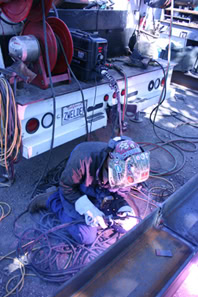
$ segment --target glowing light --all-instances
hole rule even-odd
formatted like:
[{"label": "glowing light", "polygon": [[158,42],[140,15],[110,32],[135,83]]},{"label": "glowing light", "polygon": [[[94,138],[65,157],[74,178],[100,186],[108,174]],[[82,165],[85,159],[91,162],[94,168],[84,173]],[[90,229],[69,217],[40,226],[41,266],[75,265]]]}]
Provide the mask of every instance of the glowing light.
[{"label": "glowing light", "polygon": [[[124,218],[124,220],[122,219],[118,220],[120,219],[116,219],[116,223],[121,225],[124,230],[127,231],[128,231],[135,227],[135,225],[139,224],[138,223],[138,220],[136,218],[132,217],[130,217],[130,215],[134,215],[135,217],[135,213],[133,212],[134,213],[129,213],[129,217]],[[120,217],[124,217],[127,215],[125,214],[121,215],[121,214],[119,214]]]},{"label": "glowing light", "polygon": [[194,263],[190,266],[189,270],[189,274],[185,280],[184,285],[186,293],[186,296],[198,296],[198,287],[197,283],[198,267],[198,263]]},{"label": "glowing light", "polygon": [[135,227],[135,224],[136,226],[138,222],[136,218],[127,218],[122,222],[122,226],[126,232],[127,231],[128,231]]}]

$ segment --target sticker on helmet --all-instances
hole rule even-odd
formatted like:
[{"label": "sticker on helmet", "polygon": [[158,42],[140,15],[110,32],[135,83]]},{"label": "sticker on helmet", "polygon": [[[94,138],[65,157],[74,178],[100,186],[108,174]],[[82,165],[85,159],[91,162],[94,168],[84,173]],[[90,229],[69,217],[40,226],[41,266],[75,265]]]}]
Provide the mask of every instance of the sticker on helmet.
[{"label": "sticker on helmet", "polygon": [[115,165],[115,171],[116,169],[117,173],[121,173],[122,171],[122,167],[118,165]]},{"label": "sticker on helmet", "polygon": [[109,161],[108,168],[109,182],[111,187],[115,189],[118,188],[122,188],[134,185],[135,184],[142,182],[148,179],[149,175],[150,167],[150,162],[149,153],[141,152],[130,155],[127,159],[125,159],[121,158],[119,159],[117,158],[118,154],[116,154],[116,158],[110,158]]}]

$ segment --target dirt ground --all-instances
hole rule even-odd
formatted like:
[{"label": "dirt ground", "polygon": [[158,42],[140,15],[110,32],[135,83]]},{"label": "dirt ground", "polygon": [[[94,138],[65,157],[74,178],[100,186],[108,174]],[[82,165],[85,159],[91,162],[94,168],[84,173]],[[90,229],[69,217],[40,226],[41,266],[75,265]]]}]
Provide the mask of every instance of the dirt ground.
[{"label": "dirt ground", "polygon": [[[198,92],[191,90],[187,88],[172,84],[173,96],[165,101],[159,109],[154,124],[160,127],[154,127],[149,118],[153,107],[148,108],[142,116],[142,122],[136,123],[127,118],[128,127],[124,134],[129,136],[135,141],[141,143],[144,148],[151,151],[151,176],[143,187],[144,193],[156,203],[162,203],[172,193],[183,185],[198,172],[198,158],[197,145],[198,135],[197,131],[198,125]],[[7,296],[6,289],[6,283],[9,289],[14,287],[19,280],[19,276],[12,280],[13,274],[9,272],[8,267],[16,256],[16,252],[8,256],[12,259],[2,259],[1,257],[15,250],[20,240],[14,235],[14,223],[16,218],[27,208],[32,192],[44,169],[48,161],[49,153],[46,153],[29,160],[24,159],[16,165],[16,179],[14,184],[9,188],[0,188],[0,202],[6,202],[11,208],[11,213],[0,222],[0,297]],[[61,283],[46,282],[37,276],[33,276],[32,271],[26,270],[24,280],[15,292],[16,296],[24,297],[28,296],[41,297],[53,297]],[[79,142],[84,141],[84,136],[53,150],[52,156],[49,164],[48,169],[52,169],[69,155],[71,151]],[[91,135],[91,140],[108,141],[112,134],[112,128],[110,124],[108,127],[98,130]],[[27,214],[17,221],[17,232],[21,234],[25,229],[34,225],[31,216]],[[144,202],[136,201],[142,216],[146,216],[152,209]],[[3,208],[7,211],[6,205],[2,204]],[[1,217],[2,208],[0,208],[0,215]],[[161,147],[156,147],[157,143]]]}]

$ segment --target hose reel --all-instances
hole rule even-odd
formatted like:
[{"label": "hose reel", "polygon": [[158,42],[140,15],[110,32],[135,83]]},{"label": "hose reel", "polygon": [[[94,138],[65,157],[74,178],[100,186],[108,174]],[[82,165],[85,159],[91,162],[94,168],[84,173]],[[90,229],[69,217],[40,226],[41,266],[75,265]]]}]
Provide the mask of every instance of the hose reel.
[{"label": "hose reel", "polygon": [[[33,79],[32,83],[38,86],[43,89],[46,89],[49,85],[49,74],[47,70],[47,58],[45,52],[45,39],[43,29],[43,25],[42,21],[38,22],[27,22],[24,27],[21,36],[11,37],[9,44],[9,54],[16,60],[20,60],[24,62],[32,72],[34,72],[37,76]],[[73,43],[71,35],[69,30],[67,26],[63,21],[58,18],[54,17],[49,17],[46,21],[46,33],[49,57],[50,69],[52,76],[52,80],[55,84],[55,82],[66,81],[70,81],[70,74],[66,60],[64,54],[60,48],[59,42],[61,42],[69,65],[72,61],[73,51]]]},{"label": "hose reel", "polygon": [[[20,22],[26,19],[26,17],[29,21],[36,22],[41,21],[42,19],[42,1],[38,0],[11,0],[7,2],[1,1],[0,2],[0,7],[7,18],[16,23]],[[45,11],[45,15],[47,15],[52,5],[53,0],[44,0]]]}]

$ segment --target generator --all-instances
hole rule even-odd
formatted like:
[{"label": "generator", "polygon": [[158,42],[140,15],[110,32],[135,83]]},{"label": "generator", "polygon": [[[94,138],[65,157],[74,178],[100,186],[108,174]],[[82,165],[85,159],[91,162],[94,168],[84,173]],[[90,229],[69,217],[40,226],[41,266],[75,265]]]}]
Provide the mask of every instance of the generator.
[{"label": "generator", "polygon": [[107,57],[107,40],[103,38],[99,37],[97,33],[89,33],[81,30],[69,29],[73,40],[73,57],[71,67],[74,73],[79,80],[86,81],[102,79],[100,72],[101,67],[105,64]]}]

